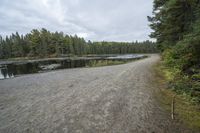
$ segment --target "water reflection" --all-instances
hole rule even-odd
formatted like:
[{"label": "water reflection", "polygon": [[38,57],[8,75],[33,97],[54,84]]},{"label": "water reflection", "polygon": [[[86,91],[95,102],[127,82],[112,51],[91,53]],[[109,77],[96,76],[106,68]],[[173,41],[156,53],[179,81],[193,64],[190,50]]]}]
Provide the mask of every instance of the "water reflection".
[{"label": "water reflection", "polygon": [[108,57],[97,59],[88,58],[75,60],[66,59],[60,60],[57,59],[53,60],[48,60],[42,61],[32,62],[17,64],[18,63],[0,65],[0,79],[3,79],[12,78],[18,75],[36,73],[48,71],[59,69],[71,68],[84,67],[89,66],[94,62],[100,61],[105,60],[103,61],[110,60],[115,61],[124,60],[128,60],[143,57],[140,55],[123,55],[125,56]]},{"label": "water reflection", "polygon": [[52,60],[50,61],[46,61],[36,62],[21,64],[8,64],[0,67],[0,79],[5,79],[14,77],[18,75],[27,74],[42,72],[54,70],[58,69],[71,68],[84,67],[88,65],[91,60],[57,60]]},{"label": "water reflection", "polygon": [[0,68],[0,73],[1,71],[0,78],[0,79],[4,79],[14,77],[13,73],[9,72],[8,69],[4,68]]}]

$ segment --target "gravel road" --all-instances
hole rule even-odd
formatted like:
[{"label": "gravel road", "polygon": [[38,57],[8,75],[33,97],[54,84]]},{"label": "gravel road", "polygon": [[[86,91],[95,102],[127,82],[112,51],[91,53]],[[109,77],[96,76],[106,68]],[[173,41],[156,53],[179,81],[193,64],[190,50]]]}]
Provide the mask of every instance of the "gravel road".
[{"label": "gravel road", "polygon": [[64,132],[69,133],[99,133],[103,132],[110,133],[135,133],[139,132],[156,133],[190,132],[189,130],[185,130],[179,125],[170,120],[170,114],[164,111],[158,104],[153,95],[153,90],[157,88],[151,82],[153,75],[151,72],[152,65],[159,60],[159,55],[152,55],[148,58],[129,63],[120,65],[91,68],[81,68],[60,70],[46,73],[26,75],[6,80],[0,80],[0,133],[8,133],[6,132],[14,133],[30,132],[55,133],[60,133]]}]

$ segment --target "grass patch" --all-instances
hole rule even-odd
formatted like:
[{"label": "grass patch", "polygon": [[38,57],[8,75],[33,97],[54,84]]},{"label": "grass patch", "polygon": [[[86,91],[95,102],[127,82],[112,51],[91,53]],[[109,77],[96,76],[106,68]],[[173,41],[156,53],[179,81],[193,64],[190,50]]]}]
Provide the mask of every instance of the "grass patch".
[{"label": "grass patch", "polygon": [[158,100],[165,109],[170,112],[171,110],[171,105],[173,96],[175,96],[175,119],[179,120],[186,124],[191,128],[195,129],[200,130],[200,106],[198,102],[193,101],[191,96],[185,93],[177,93],[172,86],[170,86],[171,79],[172,81],[177,73],[177,71],[172,69],[167,68],[161,63],[163,62],[159,62],[154,68],[155,69],[156,77],[156,82],[158,83],[157,87],[158,85],[159,90],[156,90],[156,96]]},{"label": "grass patch", "polygon": [[123,61],[113,60],[93,60],[95,61],[90,61],[90,63],[86,66],[89,67],[98,67],[103,66],[116,65],[127,63],[127,61]]},{"label": "grass patch", "polygon": [[88,63],[86,67],[96,67],[105,66],[116,65],[123,64],[134,61],[141,59],[147,58],[149,56],[145,56],[143,57],[131,59],[125,60],[127,59],[117,60],[92,60]]}]

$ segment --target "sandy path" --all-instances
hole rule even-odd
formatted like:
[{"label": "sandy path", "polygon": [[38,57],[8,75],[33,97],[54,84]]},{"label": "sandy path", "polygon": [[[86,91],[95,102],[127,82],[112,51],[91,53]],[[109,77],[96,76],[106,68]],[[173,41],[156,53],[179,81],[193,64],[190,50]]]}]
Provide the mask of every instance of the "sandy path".
[{"label": "sandy path", "polygon": [[56,132],[60,133],[65,132],[74,133],[85,132],[83,133],[108,132],[116,133],[141,132],[146,132],[150,133],[154,132],[158,133],[167,132],[176,132],[187,131],[180,128],[170,120],[170,115],[165,112],[157,103],[154,98],[152,91],[155,87],[151,84],[151,80],[153,77],[150,70],[154,63],[159,60],[159,55],[151,55],[151,57],[126,64],[113,66],[90,68],[82,68],[61,70],[52,72],[22,76],[13,79],[3,80],[0,81],[0,132],[40,132],[45,133]]}]

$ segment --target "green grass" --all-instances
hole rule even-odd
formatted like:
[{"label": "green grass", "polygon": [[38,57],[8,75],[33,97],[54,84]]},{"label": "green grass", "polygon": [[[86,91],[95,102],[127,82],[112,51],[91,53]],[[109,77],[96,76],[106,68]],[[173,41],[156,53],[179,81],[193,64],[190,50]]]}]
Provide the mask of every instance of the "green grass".
[{"label": "green grass", "polygon": [[141,58],[137,58],[129,60],[101,60],[97,61],[99,60],[95,61],[97,60],[91,61],[90,62],[87,66],[88,67],[96,67],[105,66],[116,65],[123,64],[134,61],[146,58],[149,56],[145,56]]},{"label": "green grass", "polygon": [[159,90],[156,91],[156,96],[158,100],[165,109],[170,113],[171,109],[171,105],[173,96],[175,96],[175,119],[181,120],[191,128],[195,129],[200,130],[200,107],[199,103],[194,102],[191,100],[191,96],[186,93],[178,93],[171,88],[171,86],[169,86],[169,81],[170,83],[172,79],[173,80],[176,73],[173,69],[171,69],[164,67],[162,63],[158,63],[154,68],[155,68],[156,78],[156,83],[158,84]]},{"label": "green grass", "polygon": [[127,63],[127,61],[121,61],[107,60],[100,60],[98,61],[94,60],[96,61],[92,61],[86,66],[89,67],[98,67],[103,66],[116,65]]}]

